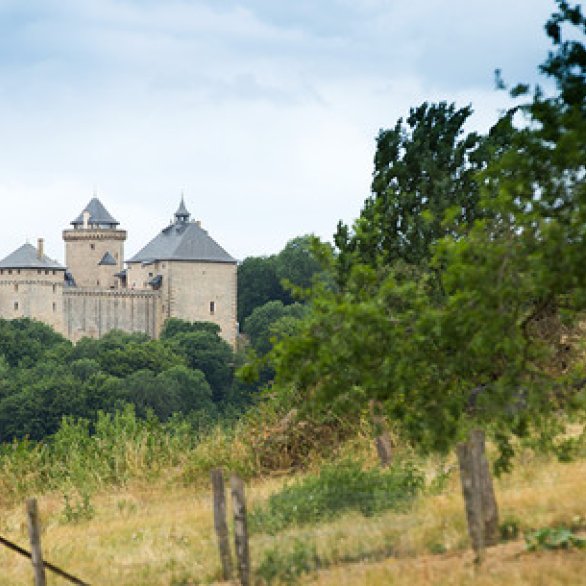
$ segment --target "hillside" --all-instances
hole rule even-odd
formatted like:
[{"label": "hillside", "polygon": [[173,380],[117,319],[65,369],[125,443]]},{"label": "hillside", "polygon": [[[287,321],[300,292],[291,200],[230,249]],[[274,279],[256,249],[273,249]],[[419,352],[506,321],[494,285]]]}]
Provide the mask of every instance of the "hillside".
[{"label": "hillside", "polygon": [[[353,511],[328,521],[291,528],[271,534],[256,530],[251,539],[252,562],[258,580],[281,576],[292,583],[297,574],[300,582],[324,585],[363,584],[586,584],[583,568],[586,557],[585,550],[527,552],[521,533],[548,527],[570,527],[577,533],[586,528],[586,502],[583,489],[586,461],[559,463],[527,453],[521,458],[514,472],[495,483],[503,523],[520,531],[516,538],[489,550],[486,564],[479,570],[474,567],[468,544],[457,470],[449,464],[444,475],[427,486],[426,490],[403,510],[378,513],[367,517]],[[119,489],[104,489],[84,499],[69,491],[69,509],[60,492],[39,497],[43,526],[44,558],[93,584],[142,585],[182,585],[215,583],[220,571],[214,535],[210,491],[205,485],[185,486],[165,479],[165,472],[155,480],[134,481]],[[15,586],[31,584],[32,575],[29,562],[6,549],[0,548],[1,584]],[[0,526],[3,536],[26,547],[28,543],[23,503],[0,508]],[[282,477],[251,482],[248,487],[249,506],[251,510],[288,482]],[[437,463],[425,462],[429,478],[437,468]],[[50,576],[49,585],[65,583]]]}]

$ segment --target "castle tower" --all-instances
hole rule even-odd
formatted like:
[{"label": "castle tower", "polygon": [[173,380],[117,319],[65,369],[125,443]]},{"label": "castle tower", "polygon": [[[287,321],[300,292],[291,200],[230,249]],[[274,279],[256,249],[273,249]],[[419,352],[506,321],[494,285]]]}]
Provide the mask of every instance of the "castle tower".
[{"label": "castle tower", "polygon": [[63,295],[65,268],[44,254],[44,244],[43,239],[39,239],[37,248],[28,243],[23,245],[0,262],[0,318],[11,319],[26,317],[42,321],[53,327],[57,332],[64,333],[63,310]]},{"label": "castle tower", "polygon": [[96,287],[112,289],[117,287],[118,281],[116,275],[123,269],[124,255],[124,243],[127,235],[126,231],[117,229],[118,223],[109,213],[97,197],[94,197],[75,220],[71,222],[73,228],[64,230],[63,237],[65,244],[65,262],[76,286],[82,288]]},{"label": "castle tower", "polygon": [[160,293],[160,318],[158,329],[163,325],[165,319],[174,317],[190,321],[210,321],[220,326],[222,337],[234,347],[237,333],[236,314],[236,277],[237,261],[209,236],[199,222],[192,220],[182,198],[173,223],[166,227],[149,243],[127,261],[127,281],[129,289],[154,289]]}]

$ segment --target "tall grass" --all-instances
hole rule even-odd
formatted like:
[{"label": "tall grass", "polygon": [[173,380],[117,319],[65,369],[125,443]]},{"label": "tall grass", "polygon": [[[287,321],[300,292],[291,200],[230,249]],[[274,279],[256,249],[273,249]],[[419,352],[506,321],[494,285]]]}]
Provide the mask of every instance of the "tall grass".
[{"label": "tall grass", "polygon": [[111,414],[99,413],[96,423],[92,426],[86,419],[64,418],[57,433],[43,442],[32,442],[27,439],[0,446],[0,500],[11,502],[28,494],[75,488],[87,491],[110,486],[122,485],[131,479],[156,477],[164,471],[168,474],[185,462],[197,443],[197,439],[189,424],[176,418],[161,424],[154,416],[145,420],[137,417],[132,406],[127,406],[124,410]]}]

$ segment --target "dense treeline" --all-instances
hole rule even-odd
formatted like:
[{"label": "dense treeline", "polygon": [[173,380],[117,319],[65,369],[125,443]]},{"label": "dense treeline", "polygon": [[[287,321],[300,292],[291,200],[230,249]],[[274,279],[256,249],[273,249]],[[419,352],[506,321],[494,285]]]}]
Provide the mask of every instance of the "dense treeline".
[{"label": "dense treeline", "polygon": [[74,345],[44,324],[27,319],[0,320],[0,442],[27,435],[35,440],[56,432],[64,415],[96,420],[99,412],[112,413],[132,404],[138,416],[145,417],[151,412],[164,422],[177,412],[196,425],[214,421],[222,413],[241,408],[249,401],[252,389],[235,380],[233,372],[239,360],[230,347],[219,335],[219,327],[211,323],[190,323],[172,319],[167,321],[160,339],[152,340],[143,335],[112,331],[99,340],[85,338]]}]

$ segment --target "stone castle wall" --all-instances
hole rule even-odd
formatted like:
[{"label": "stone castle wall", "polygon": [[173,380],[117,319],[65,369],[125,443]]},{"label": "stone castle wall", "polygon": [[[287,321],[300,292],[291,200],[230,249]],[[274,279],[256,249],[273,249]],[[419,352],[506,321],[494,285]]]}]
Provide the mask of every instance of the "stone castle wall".
[{"label": "stone castle wall", "polygon": [[158,336],[160,331],[160,295],[159,291],[145,290],[134,291],[128,290],[117,290],[66,288],[63,295],[64,335],[75,342],[85,336],[100,337],[111,330],[118,329],[129,332],[142,332],[154,338]]},{"label": "stone castle wall", "polygon": [[60,333],[64,333],[63,306],[64,271],[52,269],[0,269],[0,317],[4,319],[14,319],[26,317],[45,322]]}]

